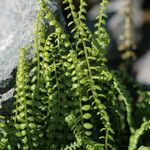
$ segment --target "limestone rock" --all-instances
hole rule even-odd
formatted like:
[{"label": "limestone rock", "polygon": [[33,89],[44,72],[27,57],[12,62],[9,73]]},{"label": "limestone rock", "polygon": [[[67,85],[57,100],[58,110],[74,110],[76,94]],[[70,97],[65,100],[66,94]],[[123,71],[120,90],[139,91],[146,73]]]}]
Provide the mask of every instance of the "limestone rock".
[{"label": "limestone rock", "polygon": [[[39,3],[35,0],[2,0],[4,1],[0,1],[0,103],[1,105],[1,100],[4,96],[2,95],[5,95],[5,100],[10,99],[13,95],[13,91],[9,96],[4,94],[13,89],[15,84],[15,77],[18,59],[18,49],[31,43],[34,37],[35,22],[36,14],[39,8]],[[47,0],[50,8],[51,8],[54,13],[59,17],[57,17],[62,23],[63,19],[59,6],[59,0]]]}]

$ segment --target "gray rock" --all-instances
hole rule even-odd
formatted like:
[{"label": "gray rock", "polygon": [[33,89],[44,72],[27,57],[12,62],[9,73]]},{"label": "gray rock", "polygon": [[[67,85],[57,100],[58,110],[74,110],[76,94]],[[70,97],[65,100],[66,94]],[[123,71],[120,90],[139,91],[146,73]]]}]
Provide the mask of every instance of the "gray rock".
[{"label": "gray rock", "polygon": [[148,52],[137,61],[134,66],[134,70],[136,73],[136,80],[140,83],[146,85],[150,85],[150,50],[148,50]]},{"label": "gray rock", "polygon": [[35,18],[38,7],[37,3],[35,3],[35,0],[25,0],[27,1],[21,0],[15,0],[9,1],[11,0],[4,0],[6,1],[1,1],[0,6],[0,21],[1,19],[0,26],[0,75],[0,82],[9,78],[12,71],[17,65],[18,57],[18,50],[19,48],[28,44],[32,41],[34,26],[35,22]]},{"label": "gray rock", "polygon": [[[12,92],[8,94],[8,91],[12,91],[14,87],[15,83],[15,77],[18,59],[18,49],[31,43],[34,37],[34,30],[36,14],[39,8],[39,2],[38,4],[36,0],[2,0],[4,1],[0,1],[0,49],[0,99],[2,99],[5,95],[5,100],[9,99],[13,96],[13,92]],[[57,13],[57,18],[62,22],[64,22],[60,9],[58,4],[59,0],[46,0],[49,1],[49,6],[56,15]]]},{"label": "gray rock", "polygon": [[1,96],[0,107],[1,108],[2,108],[0,112],[1,113],[6,116],[7,116],[11,115],[11,111],[13,107],[14,98],[12,96],[14,93],[15,89],[13,87],[12,89],[8,91]]}]

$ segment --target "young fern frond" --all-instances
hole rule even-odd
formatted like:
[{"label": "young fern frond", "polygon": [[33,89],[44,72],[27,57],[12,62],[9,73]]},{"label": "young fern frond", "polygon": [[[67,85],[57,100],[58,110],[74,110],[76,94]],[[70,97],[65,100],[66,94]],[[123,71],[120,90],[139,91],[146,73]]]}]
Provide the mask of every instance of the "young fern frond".
[{"label": "young fern frond", "polygon": [[[37,141],[45,135],[43,131],[46,118],[45,113],[47,110],[47,92],[44,86],[45,86],[45,83],[43,77],[43,69],[44,71],[43,64],[43,59],[44,47],[46,39],[46,31],[44,19],[45,15],[46,15],[45,12],[44,4],[42,3],[41,2],[39,11],[37,14],[36,23],[35,40],[33,44],[33,49],[34,47],[33,54],[34,54],[33,57],[31,64],[32,64],[30,72],[31,88],[31,98],[33,101],[33,115],[34,115],[37,126],[36,130],[36,134],[40,135],[37,139]],[[44,144],[41,141],[40,145]]]},{"label": "young fern frond", "polygon": [[35,143],[33,139],[34,137],[34,131],[36,127],[36,125],[34,122],[34,118],[32,108],[33,110],[33,102],[34,101],[30,100],[30,95],[26,93],[28,93],[30,89],[29,82],[29,72],[27,64],[26,55],[26,50],[27,49],[23,48],[21,49],[20,50],[20,56],[17,74],[16,81],[16,93],[15,98],[16,96],[16,103],[15,101],[16,108],[14,112],[15,114],[13,118],[14,122],[14,125],[16,129],[16,133],[15,133],[18,138],[18,148],[27,149],[33,149],[33,147],[37,147],[36,141]]},{"label": "young fern frond", "polygon": [[[130,138],[130,142],[129,145],[128,150],[136,150],[137,148],[138,143],[140,136],[142,136],[144,133],[145,132],[148,130],[150,130],[150,119],[149,121],[145,121],[141,126],[140,128],[135,130],[135,133],[132,134]],[[141,147],[141,148],[138,149],[145,149],[145,146],[144,148]]]},{"label": "young fern frond", "polygon": [[78,14],[80,20],[85,21],[86,20],[85,16],[87,13],[87,12],[86,8],[87,4],[85,0],[80,0],[80,5],[79,9],[80,9],[78,13]]},{"label": "young fern frond", "polygon": [[118,80],[114,75],[114,83],[113,81],[114,86],[118,92],[121,96],[125,104],[127,113],[127,120],[130,130],[131,133],[134,133],[133,121],[132,112],[131,101],[132,101],[129,94],[125,88],[122,84],[120,84],[119,80],[118,82],[119,78]]},{"label": "young fern frond", "polygon": [[95,26],[97,29],[95,32],[95,36],[96,36],[98,41],[103,49],[105,49],[109,42],[109,40],[107,32],[105,28],[104,27],[106,23],[106,19],[107,17],[106,12],[107,8],[106,10],[106,5],[108,4],[108,0],[102,0],[102,1],[99,6],[100,6],[98,18],[97,16],[97,24],[96,22]]}]

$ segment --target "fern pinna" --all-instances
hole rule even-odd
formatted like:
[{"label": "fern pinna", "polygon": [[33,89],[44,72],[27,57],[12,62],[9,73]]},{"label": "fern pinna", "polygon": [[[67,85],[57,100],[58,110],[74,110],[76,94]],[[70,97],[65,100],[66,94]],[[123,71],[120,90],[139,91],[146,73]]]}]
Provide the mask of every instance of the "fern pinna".
[{"label": "fern pinna", "polygon": [[[91,32],[86,24],[86,0],[80,0],[80,5],[78,13],[73,4],[73,0],[62,0],[65,5],[65,9],[69,11],[67,18],[71,20],[68,25],[71,29],[71,37],[61,26],[53,14],[45,0],[41,0],[39,11],[37,14],[36,25],[35,38],[30,49],[26,48],[20,49],[20,56],[16,80],[16,92],[15,97],[16,99],[14,113],[12,117],[9,121],[0,115],[0,126],[2,130],[0,137],[0,149],[5,149],[14,150],[18,149],[29,150],[60,150],[107,150],[111,149],[120,150],[126,149],[133,150],[137,149],[140,136],[149,130],[149,123],[148,119],[143,123],[139,129],[135,129],[132,108],[132,98],[126,88],[121,82],[116,72],[111,71],[106,67],[105,49],[108,45],[109,39],[108,35],[105,29],[105,20],[108,1],[104,0],[100,1],[100,9],[95,26],[97,29],[95,33]],[[27,51],[32,50],[33,56],[31,60],[27,60]],[[147,149],[150,147],[141,145],[138,150]],[[53,30],[49,33],[49,27]],[[11,127],[13,131],[9,133]]]}]

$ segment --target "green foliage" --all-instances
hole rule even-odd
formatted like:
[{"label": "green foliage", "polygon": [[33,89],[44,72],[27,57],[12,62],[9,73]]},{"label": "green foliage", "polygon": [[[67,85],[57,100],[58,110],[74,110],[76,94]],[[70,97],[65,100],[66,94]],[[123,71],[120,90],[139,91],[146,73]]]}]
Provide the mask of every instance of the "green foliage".
[{"label": "green foliage", "polygon": [[[150,130],[150,121],[145,121],[141,126],[140,128],[135,131],[135,132],[130,138],[129,148],[127,149],[132,150],[136,150],[137,148],[137,146],[140,136],[144,134],[145,131]],[[141,147],[138,149],[146,149],[146,147]]]},{"label": "green foliage", "polygon": [[[71,20],[67,25],[70,26],[73,39],[70,40],[70,37],[55,18],[52,12],[47,5],[46,1],[42,0],[40,6],[39,12],[37,14],[35,38],[31,48],[21,48],[16,81],[15,107],[12,118],[7,119],[0,115],[0,130],[2,131],[0,135],[0,149],[4,149],[15,150],[19,149],[26,150],[60,150],[107,150],[111,149],[118,150],[122,150],[127,149],[132,150],[136,149],[138,145],[139,137],[143,135],[145,130],[149,130],[149,116],[146,117],[146,121],[142,124],[140,129],[136,129],[132,108],[132,98],[126,87],[121,83],[121,79],[117,76],[115,72],[111,72],[106,66],[105,49],[108,44],[109,40],[107,33],[104,27],[106,15],[106,8],[107,0],[103,0],[100,4],[100,11],[96,24],[97,30],[94,34],[90,31],[85,22],[86,7],[87,5],[85,0],[80,0],[79,12],[76,12],[73,4],[73,0],[62,0],[67,5],[65,9],[70,11],[67,18]],[[32,49],[33,57],[31,61],[27,60],[27,52]],[[143,104],[136,104],[139,112]],[[141,144],[140,150],[149,148]],[[53,28],[52,32],[48,34],[48,28]],[[46,21],[49,25],[44,25]],[[127,145],[130,140],[129,147]]]}]

